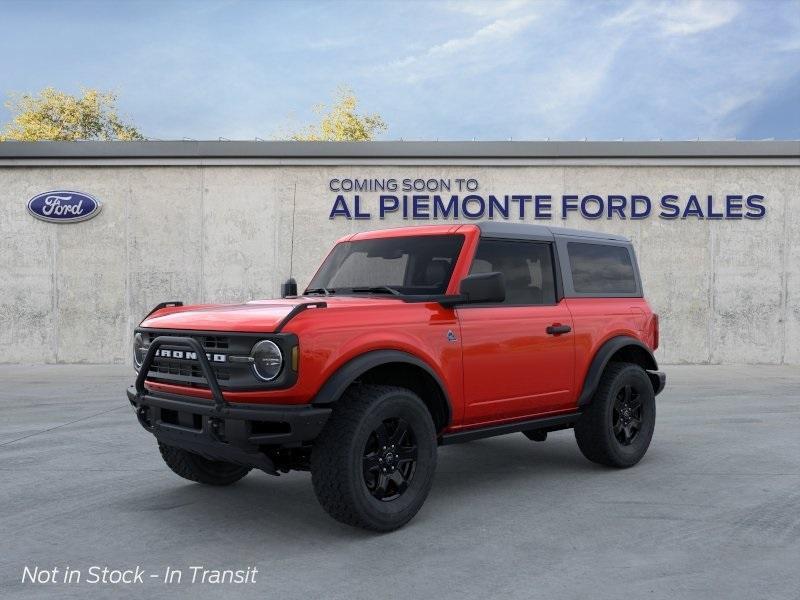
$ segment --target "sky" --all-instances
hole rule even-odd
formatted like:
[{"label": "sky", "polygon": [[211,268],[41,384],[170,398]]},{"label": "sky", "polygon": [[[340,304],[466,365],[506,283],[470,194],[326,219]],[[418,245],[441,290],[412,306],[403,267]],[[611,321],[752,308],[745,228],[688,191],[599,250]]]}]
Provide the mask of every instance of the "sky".
[{"label": "sky", "polygon": [[[344,1],[162,0],[158,1],[0,0],[0,94],[35,92],[49,85],[76,94],[83,86],[116,91],[120,113],[153,139],[268,139],[284,136],[315,120],[314,105],[331,101],[339,85],[354,89],[362,112],[380,114],[390,127],[381,139],[431,140],[618,139],[800,139],[800,0],[576,1],[475,0],[382,2]],[[2,108],[0,124],[10,120],[10,111]]]}]

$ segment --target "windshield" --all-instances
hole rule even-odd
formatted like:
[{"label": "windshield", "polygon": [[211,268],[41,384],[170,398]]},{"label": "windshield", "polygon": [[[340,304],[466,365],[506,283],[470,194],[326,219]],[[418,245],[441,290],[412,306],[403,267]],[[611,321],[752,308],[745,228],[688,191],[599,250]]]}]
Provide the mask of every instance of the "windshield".
[{"label": "windshield", "polygon": [[344,242],[337,245],[325,261],[307,289],[305,294],[375,293],[401,295],[433,295],[444,294],[464,240],[462,235],[426,235],[382,238]]}]

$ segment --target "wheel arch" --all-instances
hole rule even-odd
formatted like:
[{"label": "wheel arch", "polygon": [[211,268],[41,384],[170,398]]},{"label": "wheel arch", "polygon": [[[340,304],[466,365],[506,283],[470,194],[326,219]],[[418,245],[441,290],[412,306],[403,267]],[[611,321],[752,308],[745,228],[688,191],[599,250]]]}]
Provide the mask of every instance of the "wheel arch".
[{"label": "wheel arch", "polygon": [[[629,336],[617,336],[608,340],[599,348],[594,357],[587,372],[578,402],[578,407],[584,407],[588,405],[598,387],[603,373],[610,362],[614,361],[629,362],[640,365],[646,371],[657,371],[658,365],[651,349],[639,340]],[[656,394],[660,391],[652,376],[648,372],[648,376]]]},{"label": "wheel arch", "polygon": [[329,406],[336,403],[350,386],[356,383],[376,383],[394,385],[410,389],[420,396],[431,414],[436,430],[440,431],[450,424],[452,417],[452,407],[448,393],[440,377],[425,361],[407,352],[387,349],[370,351],[348,361],[329,377],[312,400],[314,406]]}]

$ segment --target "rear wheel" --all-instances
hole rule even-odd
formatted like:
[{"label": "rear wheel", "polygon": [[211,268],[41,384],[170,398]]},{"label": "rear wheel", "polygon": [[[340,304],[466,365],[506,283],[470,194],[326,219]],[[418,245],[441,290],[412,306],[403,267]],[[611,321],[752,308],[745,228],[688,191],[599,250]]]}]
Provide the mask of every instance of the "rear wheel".
[{"label": "rear wheel", "polygon": [[654,431],[656,411],[654,391],[646,372],[638,365],[630,363],[611,363],[606,369],[590,405],[575,426],[575,436],[581,451],[587,459],[600,464],[621,468],[631,467],[640,461],[648,449]]},{"label": "rear wheel", "polygon": [[175,447],[159,443],[159,449],[163,459],[173,472],[182,477],[191,481],[210,485],[221,486],[230,485],[236,482],[249,473],[250,468],[226,462],[209,460],[197,454]]},{"label": "rear wheel", "polygon": [[380,385],[359,385],[351,388],[338,402],[325,428],[315,442],[311,457],[312,482],[319,502],[332,517],[343,523],[376,531],[391,531],[407,523],[418,511],[430,491],[435,470],[437,451],[436,432],[429,412],[418,396],[406,388]]}]

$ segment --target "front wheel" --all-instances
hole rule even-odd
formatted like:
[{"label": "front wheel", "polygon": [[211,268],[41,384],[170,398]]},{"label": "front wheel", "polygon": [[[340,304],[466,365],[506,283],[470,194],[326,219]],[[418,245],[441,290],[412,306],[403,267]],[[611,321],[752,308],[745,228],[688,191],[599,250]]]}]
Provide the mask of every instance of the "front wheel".
[{"label": "front wheel", "polygon": [[574,428],[576,440],[581,451],[588,460],[601,464],[619,468],[630,467],[638,463],[647,451],[654,431],[656,412],[654,390],[647,374],[639,365],[628,363],[611,363],[606,369],[591,403]]},{"label": "front wheel", "polygon": [[430,490],[436,465],[437,452],[436,431],[429,411],[417,395],[405,388],[380,385],[360,385],[350,388],[338,402],[325,428],[315,442],[311,457],[312,482],[319,502],[332,517],[343,523],[375,531],[391,531],[407,523],[420,509]]}]

